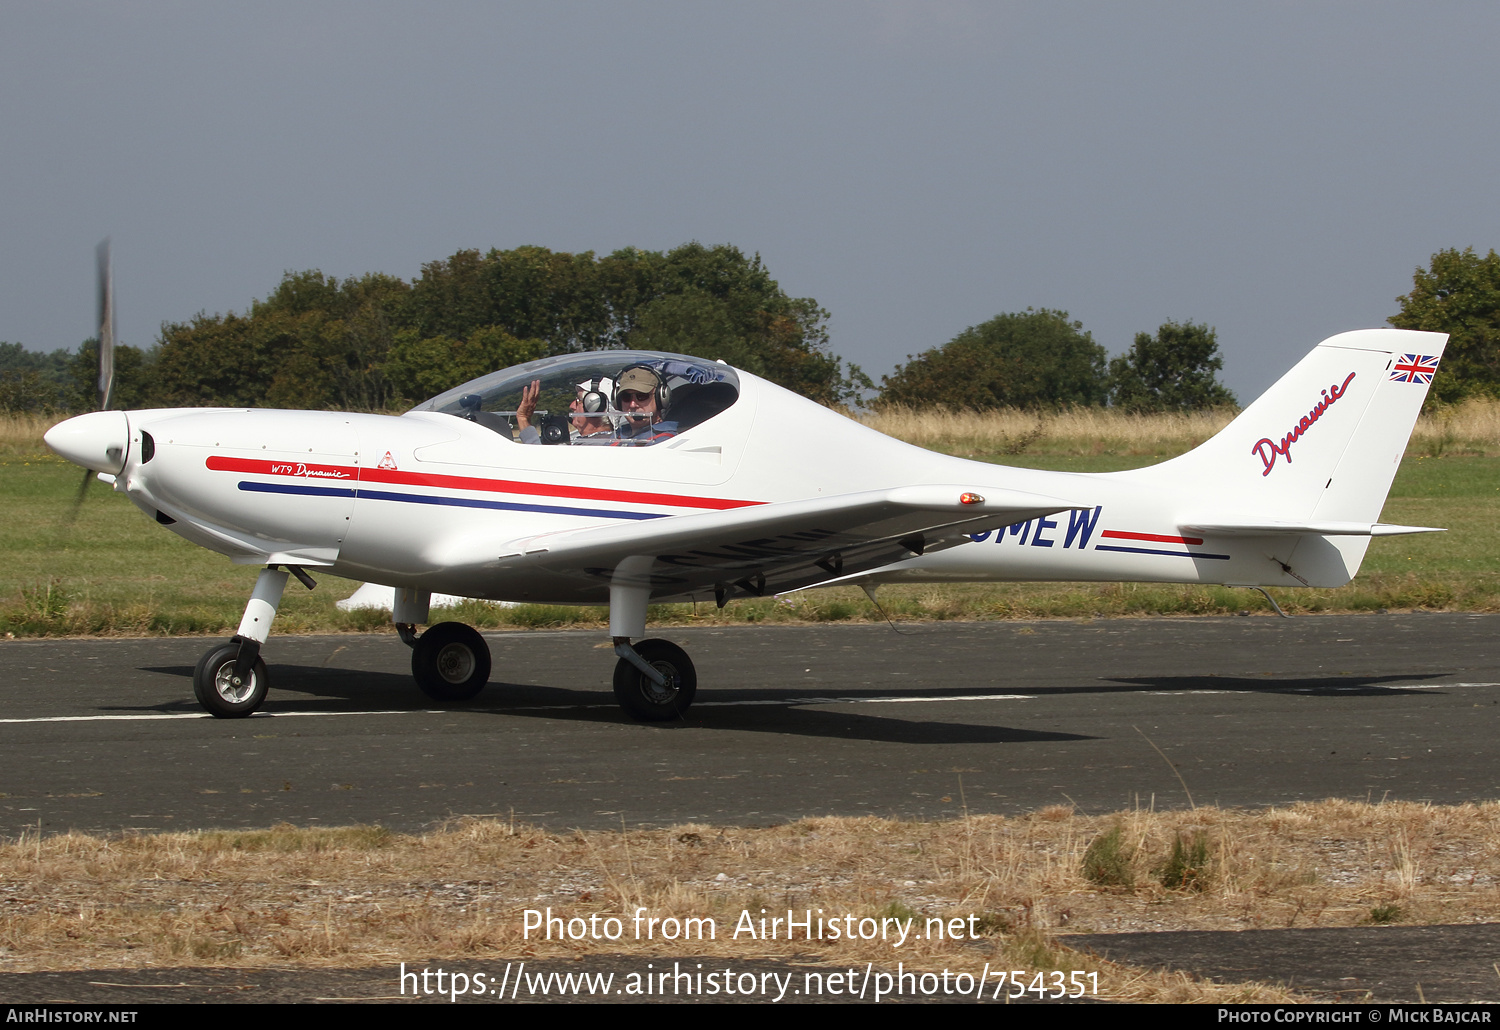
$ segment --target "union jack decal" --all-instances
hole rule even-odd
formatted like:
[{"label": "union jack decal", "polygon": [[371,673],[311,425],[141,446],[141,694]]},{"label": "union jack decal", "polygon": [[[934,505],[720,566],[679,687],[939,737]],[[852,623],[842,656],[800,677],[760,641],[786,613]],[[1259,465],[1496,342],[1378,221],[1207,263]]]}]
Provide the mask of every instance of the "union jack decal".
[{"label": "union jack decal", "polygon": [[1391,381],[1429,385],[1438,366],[1439,360],[1438,356],[1431,356],[1411,354],[1403,354],[1394,364],[1389,377]]}]

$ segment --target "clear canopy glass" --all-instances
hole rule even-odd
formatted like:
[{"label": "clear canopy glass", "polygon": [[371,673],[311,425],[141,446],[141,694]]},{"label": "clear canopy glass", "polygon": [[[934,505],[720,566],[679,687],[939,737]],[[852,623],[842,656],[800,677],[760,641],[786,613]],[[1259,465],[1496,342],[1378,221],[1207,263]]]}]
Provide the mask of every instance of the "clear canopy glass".
[{"label": "clear canopy glass", "polygon": [[684,355],[637,351],[598,351],[554,356],[497,371],[462,384],[416,406],[411,410],[441,412],[475,421],[504,434],[511,429],[525,389],[535,382],[540,384],[535,413],[535,422],[556,424],[591,414],[596,424],[606,426],[618,424],[623,414],[616,384],[628,370],[643,368],[653,372],[662,387],[657,419],[680,433],[704,422],[730,407],[739,396],[739,381],[734,369],[726,364]]}]

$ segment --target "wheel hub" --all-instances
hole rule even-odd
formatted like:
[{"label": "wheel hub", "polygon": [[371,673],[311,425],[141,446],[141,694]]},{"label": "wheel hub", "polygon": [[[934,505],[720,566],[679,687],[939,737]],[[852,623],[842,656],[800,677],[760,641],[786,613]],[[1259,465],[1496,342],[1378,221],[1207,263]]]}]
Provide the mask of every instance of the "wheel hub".
[{"label": "wheel hub", "polygon": [[645,676],[641,676],[641,691],[652,704],[659,704],[671,701],[676,695],[678,691],[678,675],[676,669],[668,663],[658,662],[653,663],[653,667],[664,676],[665,683],[659,686]]},{"label": "wheel hub", "polygon": [[473,674],[475,667],[475,658],[470,649],[460,644],[454,643],[442,648],[438,653],[435,664],[439,675],[448,683],[457,684],[465,683]]},{"label": "wheel hub", "polygon": [[220,668],[215,678],[216,690],[220,697],[231,703],[242,703],[252,693],[254,686],[254,673],[242,679],[234,676],[235,662],[229,662]]}]

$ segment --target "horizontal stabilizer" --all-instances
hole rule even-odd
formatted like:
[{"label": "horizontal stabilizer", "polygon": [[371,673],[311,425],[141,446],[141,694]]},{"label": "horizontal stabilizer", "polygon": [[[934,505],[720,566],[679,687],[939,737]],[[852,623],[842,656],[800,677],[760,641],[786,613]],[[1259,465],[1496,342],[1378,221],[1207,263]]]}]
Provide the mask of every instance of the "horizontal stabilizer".
[{"label": "horizontal stabilizer", "polygon": [[1446,532],[1443,528],[1333,521],[1303,522],[1266,519],[1229,522],[1195,522],[1180,526],[1184,531],[1206,536],[1262,536],[1287,535],[1376,537]]}]

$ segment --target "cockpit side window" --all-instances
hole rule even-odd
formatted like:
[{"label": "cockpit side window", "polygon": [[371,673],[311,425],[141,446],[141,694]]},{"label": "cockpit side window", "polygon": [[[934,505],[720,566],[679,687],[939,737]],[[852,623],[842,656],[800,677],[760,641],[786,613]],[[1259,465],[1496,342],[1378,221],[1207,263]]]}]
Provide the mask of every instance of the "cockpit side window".
[{"label": "cockpit side window", "polygon": [[688,383],[680,386],[674,391],[668,413],[678,425],[680,430],[686,430],[704,422],[725,410],[738,399],[738,386],[720,381],[700,384]]}]

